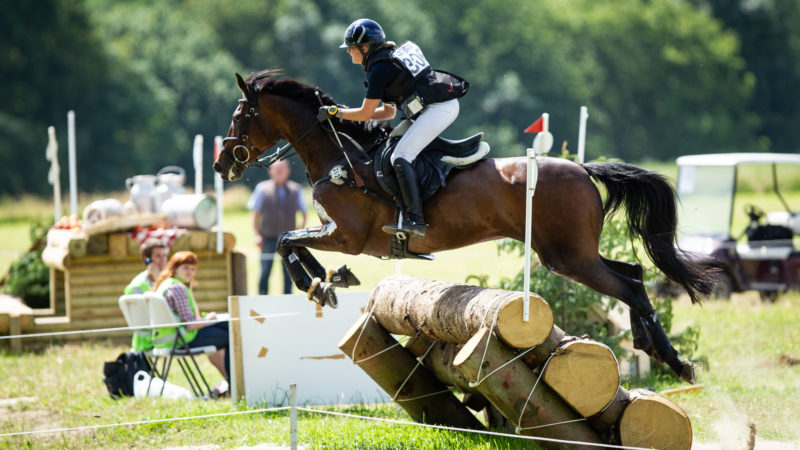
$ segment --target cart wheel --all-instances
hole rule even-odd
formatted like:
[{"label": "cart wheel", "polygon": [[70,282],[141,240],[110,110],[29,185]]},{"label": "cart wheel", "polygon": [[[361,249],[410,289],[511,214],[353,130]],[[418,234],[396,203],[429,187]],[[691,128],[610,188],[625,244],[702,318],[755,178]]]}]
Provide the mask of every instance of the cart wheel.
[{"label": "cart wheel", "polygon": [[760,297],[762,301],[773,303],[776,301],[779,295],[779,291],[761,291],[760,293]]},{"label": "cart wheel", "polygon": [[726,273],[721,273],[718,277],[717,281],[712,291],[711,297],[716,299],[725,300],[729,299],[733,291],[733,282],[730,276]]}]

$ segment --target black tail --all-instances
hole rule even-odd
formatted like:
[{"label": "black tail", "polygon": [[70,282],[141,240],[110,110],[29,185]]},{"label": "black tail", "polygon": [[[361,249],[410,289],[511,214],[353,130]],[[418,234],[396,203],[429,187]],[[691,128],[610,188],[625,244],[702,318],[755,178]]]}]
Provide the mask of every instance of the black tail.
[{"label": "black tail", "polygon": [[684,287],[694,303],[698,301],[698,294],[710,295],[715,282],[715,264],[710,260],[699,264],[691,261],[676,246],[676,237],[677,219],[675,191],[664,177],[656,173],[628,164],[613,162],[583,164],[589,175],[604,185],[608,194],[604,207],[604,214],[607,215],[624,206],[627,212],[629,230],[632,237],[639,236],[642,240],[646,251],[656,266],[669,278]]}]

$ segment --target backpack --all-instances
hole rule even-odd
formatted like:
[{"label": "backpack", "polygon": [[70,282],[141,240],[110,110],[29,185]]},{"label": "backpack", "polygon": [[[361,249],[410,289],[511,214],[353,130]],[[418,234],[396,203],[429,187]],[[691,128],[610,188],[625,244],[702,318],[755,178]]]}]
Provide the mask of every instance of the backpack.
[{"label": "backpack", "polygon": [[150,363],[142,351],[133,351],[120,354],[116,360],[104,363],[103,371],[104,375],[103,380],[112,398],[117,399],[123,396],[134,396],[133,386],[134,376],[139,370],[150,372],[151,368]]}]

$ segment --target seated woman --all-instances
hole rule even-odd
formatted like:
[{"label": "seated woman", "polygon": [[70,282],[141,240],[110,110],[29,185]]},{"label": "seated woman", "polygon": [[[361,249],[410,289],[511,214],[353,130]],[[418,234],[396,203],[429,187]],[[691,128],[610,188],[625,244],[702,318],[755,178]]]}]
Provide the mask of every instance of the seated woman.
[{"label": "seated woman", "polygon": [[[206,320],[213,320],[217,318],[216,312],[210,312],[204,317],[200,315],[191,291],[198,263],[197,256],[192,252],[188,251],[176,252],[170,259],[166,267],[154,284],[153,291],[165,298],[175,317],[180,322],[190,322]],[[228,350],[229,342],[228,321],[222,321],[213,323],[200,323],[182,326],[185,332],[184,336],[190,348],[214,345],[220,350],[208,356],[210,361],[229,383],[230,359]],[[174,341],[174,328],[160,328],[155,331],[153,340],[155,346],[160,348],[172,346]]]}]

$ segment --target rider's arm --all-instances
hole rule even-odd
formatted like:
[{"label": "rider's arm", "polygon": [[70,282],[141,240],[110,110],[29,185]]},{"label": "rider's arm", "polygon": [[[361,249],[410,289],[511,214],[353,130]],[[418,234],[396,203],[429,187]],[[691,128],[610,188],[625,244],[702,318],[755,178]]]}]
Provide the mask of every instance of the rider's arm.
[{"label": "rider's arm", "polygon": [[371,119],[382,120],[389,120],[394,118],[396,113],[396,108],[391,105],[384,104],[379,107],[377,106],[381,103],[381,99],[376,99],[364,98],[361,108],[350,108],[341,110],[341,118],[346,120],[357,121],[366,121]]}]

